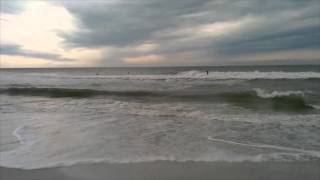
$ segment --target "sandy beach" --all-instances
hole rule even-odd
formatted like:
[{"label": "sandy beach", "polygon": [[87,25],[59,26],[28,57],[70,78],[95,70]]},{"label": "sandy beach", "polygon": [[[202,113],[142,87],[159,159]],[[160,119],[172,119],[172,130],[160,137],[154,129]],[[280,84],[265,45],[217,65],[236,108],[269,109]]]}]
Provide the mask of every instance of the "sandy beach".
[{"label": "sandy beach", "polygon": [[257,163],[251,162],[234,163],[220,162],[181,162],[159,161],[157,162],[129,163],[123,164],[107,164],[107,163],[88,165],[78,165],[67,167],[52,168],[33,170],[26,170],[6,168],[1,168],[1,180],[100,180],[104,179],[113,180],[140,180],[144,179],[171,180],[175,179],[194,180],[216,179],[223,180],[272,180],[320,180],[320,162],[317,161],[313,162],[261,162]]}]

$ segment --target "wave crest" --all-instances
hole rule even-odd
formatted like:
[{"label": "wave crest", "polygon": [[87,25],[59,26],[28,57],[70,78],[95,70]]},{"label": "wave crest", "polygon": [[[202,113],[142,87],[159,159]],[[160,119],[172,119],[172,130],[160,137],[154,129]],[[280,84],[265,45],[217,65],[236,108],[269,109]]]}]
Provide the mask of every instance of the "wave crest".
[{"label": "wave crest", "polygon": [[202,94],[194,93],[196,94],[180,94],[176,92],[148,91],[135,91],[131,90],[125,91],[112,91],[88,89],[78,89],[56,88],[39,88],[31,87],[29,88],[9,88],[0,90],[0,93],[7,94],[13,96],[19,95],[22,96],[40,96],[52,98],[88,98],[97,96],[126,97],[130,98],[135,97],[144,97],[161,98],[162,100],[175,101],[184,101],[217,102],[226,102],[251,109],[268,110],[298,112],[306,112],[310,110],[315,110],[318,109],[308,104],[304,96],[304,92],[300,91],[273,91],[269,92],[262,89],[256,89],[247,91],[214,93]]},{"label": "wave crest", "polygon": [[[134,80],[191,80],[195,80],[199,79],[206,80],[230,80],[235,79],[246,80],[269,79],[273,80],[282,79],[320,79],[320,72],[294,72],[274,71],[270,72],[252,71],[210,71],[207,75],[206,71],[190,70],[191,71],[178,72],[175,74],[151,74],[145,75],[139,74],[135,75],[131,74],[121,75],[61,75],[53,74],[41,75],[42,77],[49,78],[56,78],[79,79],[111,79]],[[31,74],[35,76],[39,74]]]},{"label": "wave crest", "polygon": [[204,72],[193,70],[192,71],[188,71],[179,73],[175,76],[178,78],[182,78],[201,79],[215,79],[217,80],[234,79],[252,80],[259,79],[310,79],[314,78],[316,79],[320,78],[320,73],[316,72],[281,72],[283,71],[275,72],[262,72],[258,71],[244,72],[236,72],[230,71],[222,72],[212,71],[214,72],[209,72],[208,75]]},{"label": "wave crest", "polygon": [[304,96],[304,92],[300,91],[273,91],[269,92],[263,89],[258,88],[253,90],[256,92],[257,96],[261,97],[262,98],[273,98],[277,97],[292,96]]},{"label": "wave crest", "polygon": [[222,93],[221,96],[224,100],[230,103],[243,107],[251,109],[266,111],[270,110],[288,112],[307,112],[311,110],[316,110],[313,106],[308,104],[304,98],[302,92],[293,91],[283,92],[281,93],[277,92],[267,93],[260,89],[261,90],[238,92],[230,92]]}]

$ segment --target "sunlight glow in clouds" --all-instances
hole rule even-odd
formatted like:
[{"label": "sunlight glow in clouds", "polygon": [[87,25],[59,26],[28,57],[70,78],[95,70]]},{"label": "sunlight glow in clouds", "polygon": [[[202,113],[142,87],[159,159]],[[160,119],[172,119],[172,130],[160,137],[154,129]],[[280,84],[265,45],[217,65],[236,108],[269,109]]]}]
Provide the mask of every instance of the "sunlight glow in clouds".
[{"label": "sunlight glow in clouds", "polygon": [[224,21],[208,24],[201,26],[197,29],[197,34],[199,34],[201,36],[214,36],[227,35],[241,29],[245,28],[247,26],[253,26],[259,22],[260,20],[260,18],[247,17],[242,19],[234,21]]},{"label": "sunlight glow in clouds", "polygon": [[45,59],[37,58],[33,58],[21,56],[16,56],[0,55],[0,58],[1,68],[21,68],[19,67],[26,68],[45,67],[51,67],[64,66],[68,67],[69,66],[73,66],[72,62],[60,62],[52,61]]},{"label": "sunlight glow in clouds", "polygon": [[123,62],[130,64],[144,65],[158,63],[164,60],[165,58],[163,56],[155,55],[144,55],[146,56],[130,57],[124,58]]},{"label": "sunlight glow in clouds", "polygon": [[27,1],[25,5],[25,10],[18,14],[11,14],[1,13],[1,44],[10,44],[19,45],[22,50],[45,53],[54,53],[64,58],[75,59],[67,62],[66,61],[38,58],[15,55],[10,56],[1,54],[0,59],[1,67],[40,67],[63,66],[74,66],[91,65],[95,63],[91,60],[100,57],[100,49],[77,48],[75,49],[64,49],[63,39],[57,35],[60,32],[74,32],[77,30],[75,24],[76,20],[74,18],[63,6],[43,1]]},{"label": "sunlight glow in clouds", "polygon": [[55,6],[45,2],[41,1],[30,1],[26,6],[26,10],[20,14],[2,14],[1,17],[3,19],[1,22],[2,27],[1,30],[1,40],[4,43],[9,43],[22,45],[23,49],[29,50],[47,52],[56,51],[63,51],[60,46],[61,38],[57,36],[57,31],[74,31],[75,29],[73,22],[74,20],[72,16],[63,7]]},{"label": "sunlight glow in clouds", "polygon": [[148,52],[156,49],[157,47],[157,45],[156,44],[146,43],[147,44],[142,44],[135,47],[134,50],[138,51],[139,52]]}]

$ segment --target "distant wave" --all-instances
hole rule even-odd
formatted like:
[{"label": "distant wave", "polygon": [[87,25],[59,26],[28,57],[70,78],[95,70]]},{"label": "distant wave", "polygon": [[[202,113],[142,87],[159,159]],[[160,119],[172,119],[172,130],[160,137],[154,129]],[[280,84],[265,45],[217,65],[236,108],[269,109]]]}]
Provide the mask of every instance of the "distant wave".
[{"label": "distant wave", "polygon": [[[198,79],[207,80],[229,80],[236,79],[245,80],[270,79],[274,80],[279,79],[320,79],[320,72],[290,72],[276,71],[272,72],[250,71],[246,71],[248,72],[242,71],[210,71],[207,75],[206,71],[192,70],[191,71],[179,72],[175,74],[165,74],[151,75],[153,74],[145,75],[135,75],[131,74],[121,75],[102,75],[104,74],[96,75],[70,75],[48,74],[41,74],[42,77],[49,78],[59,78],[82,79],[113,79],[134,80],[194,80]],[[34,75],[39,76],[39,74],[31,74]]]},{"label": "distant wave", "polygon": [[13,95],[34,96],[41,96],[57,98],[67,97],[80,98],[84,98],[102,95],[106,95],[125,96],[154,96],[158,94],[148,91],[102,91],[90,89],[78,89],[56,88],[38,88],[34,87],[24,88],[19,88],[11,87],[13,88],[4,89],[0,90],[0,93],[4,94]]},{"label": "distant wave", "polygon": [[316,79],[320,78],[320,73],[318,72],[265,72],[256,71],[242,72],[234,72],[230,71],[224,72],[219,72],[215,71],[213,72],[209,72],[208,75],[204,72],[193,70],[194,71],[190,71],[182,72],[177,74],[176,77],[180,78],[193,79],[191,78],[200,79],[215,79],[219,80],[230,79],[242,79],[246,80],[263,79],[310,79],[314,78]]},{"label": "distant wave", "polygon": [[243,72],[234,72],[230,71],[224,72],[213,71],[208,73],[201,71],[193,70],[191,71],[181,72],[174,75],[137,75],[129,76],[131,75],[115,76],[104,76],[107,78],[118,78],[122,79],[143,80],[171,80],[188,79],[192,80],[193,79],[216,80],[227,80],[238,79],[245,80],[268,79],[320,79],[320,72],[261,72],[257,71]]}]

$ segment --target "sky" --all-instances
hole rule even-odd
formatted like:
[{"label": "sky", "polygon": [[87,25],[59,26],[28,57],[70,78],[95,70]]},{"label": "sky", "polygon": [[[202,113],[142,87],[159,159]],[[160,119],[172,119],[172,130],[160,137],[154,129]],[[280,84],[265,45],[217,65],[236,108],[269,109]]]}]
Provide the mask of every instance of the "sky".
[{"label": "sky", "polygon": [[126,66],[198,66],[243,65],[277,65],[320,64],[320,2],[316,0],[86,0],[0,0],[0,68],[38,67],[103,67]]}]

